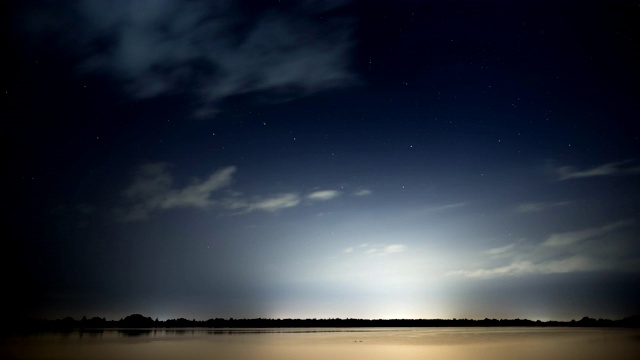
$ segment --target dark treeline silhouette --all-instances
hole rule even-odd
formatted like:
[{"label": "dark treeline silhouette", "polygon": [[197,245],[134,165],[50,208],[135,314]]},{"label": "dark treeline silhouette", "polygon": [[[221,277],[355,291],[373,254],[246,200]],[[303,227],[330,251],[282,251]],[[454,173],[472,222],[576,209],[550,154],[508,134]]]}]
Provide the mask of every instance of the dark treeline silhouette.
[{"label": "dark treeline silhouette", "polygon": [[490,319],[486,318],[481,320],[469,319],[357,319],[350,318],[344,319],[337,318],[317,319],[279,319],[257,318],[250,319],[214,318],[207,320],[190,320],[182,318],[165,320],[163,321],[138,314],[133,314],[119,320],[107,320],[103,318],[95,317],[88,319],[84,317],[80,320],[76,320],[70,317],[56,320],[33,320],[20,324],[23,330],[34,331],[123,328],[127,329],[144,328],[348,328],[397,327],[640,327],[640,316],[636,315],[619,320],[597,319],[584,317],[580,320],[562,321],[536,321],[525,319]]}]

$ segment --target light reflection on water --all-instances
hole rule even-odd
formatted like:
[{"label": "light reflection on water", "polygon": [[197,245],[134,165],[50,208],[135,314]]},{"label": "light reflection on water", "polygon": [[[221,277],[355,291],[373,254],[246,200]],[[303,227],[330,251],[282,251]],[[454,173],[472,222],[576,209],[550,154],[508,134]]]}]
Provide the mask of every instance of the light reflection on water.
[{"label": "light reflection on water", "polygon": [[308,329],[199,329],[111,329],[69,332],[65,333],[43,333],[26,336],[16,336],[0,340],[0,359],[7,359],[188,359],[274,359],[283,360],[304,359],[423,359],[427,358],[450,359],[591,359],[637,359],[640,352],[640,329],[574,328],[450,328]]}]

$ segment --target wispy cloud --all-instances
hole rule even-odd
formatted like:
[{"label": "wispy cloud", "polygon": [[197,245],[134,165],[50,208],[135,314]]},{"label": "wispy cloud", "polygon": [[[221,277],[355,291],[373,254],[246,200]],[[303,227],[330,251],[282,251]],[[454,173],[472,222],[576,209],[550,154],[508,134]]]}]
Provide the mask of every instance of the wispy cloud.
[{"label": "wispy cloud", "polygon": [[285,194],[281,194],[253,201],[253,202],[248,204],[246,208],[247,212],[258,210],[272,212],[287,208],[296,206],[300,203],[300,199],[299,195],[291,193],[287,193]]},{"label": "wispy cloud", "polygon": [[372,191],[368,189],[361,189],[356,191],[352,194],[355,196],[367,196],[373,193],[372,192]]},{"label": "wispy cloud", "polygon": [[138,99],[176,93],[190,94],[198,107],[193,114],[202,117],[214,116],[219,110],[219,105],[224,99],[241,94],[260,94],[262,101],[279,101],[307,95],[323,90],[357,83],[357,77],[350,69],[353,30],[356,24],[350,19],[336,14],[334,7],[320,2],[302,2],[258,8],[245,6],[233,1],[194,1],[160,0],[116,1],[88,0],[70,3],[71,8],[61,12],[65,20],[55,19],[44,10],[33,9],[31,16],[38,19],[46,18],[50,21],[24,21],[32,32],[31,38],[54,31],[64,39],[63,45],[75,50],[80,59],[79,70],[83,72],[97,72],[111,75],[119,82],[130,97]]},{"label": "wispy cloud", "polygon": [[371,245],[366,243],[355,246],[350,246],[342,251],[349,254],[354,253],[359,253],[368,255],[383,256],[398,253],[404,252],[407,248],[407,246],[403,244],[391,244],[387,245],[383,244],[379,245]]},{"label": "wispy cloud", "polygon": [[229,189],[237,169],[234,165],[215,171],[204,180],[194,179],[186,186],[176,186],[169,170],[169,165],[164,163],[154,163],[140,166],[131,184],[122,192],[126,206],[118,210],[120,221],[132,221],[145,219],[152,213],[175,208],[195,208],[203,210],[214,209],[227,211],[231,214],[245,214],[257,211],[270,212],[275,212],[300,205],[305,199],[309,202],[328,201],[337,198],[341,193],[335,190],[323,190],[315,191],[303,196],[296,192],[264,195],[247,196],[240,192]]},{"label": "wispy cloud", "polygon": [[231,215],[237,215],[250,213],[255,211],[276,212],[288,208],[294,207],[300,204],[302,199],[298,193],[284,193],[265,196],[259,196],[247,197],[240,193],[235,193],[230,196],[222,197],[213,201],[212,204],[219,209],[229,210]]},{"label": "wispy cloud", "polygon": [[423,207],[419,209],[414,213],[417,215],[430,215],[436,213],[441,213],[451,211],[462,208],[469,204],[465,202],[459,202],[457,203],[453,203],[437,205],[431,205]]},{"label": "wispy cloud", "polygon": [[625,220],[604,225],[600,227],[591,228],[575,231],[551,234],[547,239],[537,244],[533,244],[522,241],[487,250],[482,253],[485,266],[470,270],[458,270],[448,273],[452,275],[486,278],[504,276],[514,276],[528,274],[545,274],[604,270],[635,271],[640,271],[640,257],[629,253],[634,245],[629,237],[620,236],[622,232],[635,226],[635,221]]},{"label": "wispy cloud", "polygon": [[168,171],[168,165],[161,163],[143,165],[139,170],[133,183],[122,193],[131,205],[122,215],[122,220],[127,221],[145,219],[151,212],[180,207],[206,208],[212,205],[211,194],[229,185],[236,170],[233,165],[214,172],[205,180],[194,179],[191,184],[181,188],[174,188],[172,177]]},{"label": "wispy cloud", "polygon": [[467,203],[451,203],[453,204],[449,204],[438,206],[436,206],[429,209],[432,211],[444,211],[458,208],[463,207],[467,205]]},{"label": "wispy cloud", "polygon": [[584,178],[602,176],[608,176],[640,173],[640,166],[636,165],[629,165],[635,162],[634,160],[625,160],[623,161],[613,162],[586,169],[579,170],[572,166],[563,166],[556,169],[556,171],[559,180],[564,180],[580,178]]},{"label": "wispy cloud", "polygon": [[525,203],[521,204],[516,207],[516,211],[522,213],[530,213],[543,211],[548,209],[568,205],[572,203],[566,201],[564,202],[537,202]]},{"label": "wispy cloud", "polygon": [[390,254],[395,253],[404,252],[406,248],[406,246],[402,244],[391,244],[393,245],[388,245],[383,248],[382,251],[385,254]]},{"label": "wispy cloud", "polygon": [[455,275],[461,275],[473,278],[487,278],[528,274],[546,274],[578,272],[604,270],[610,267],[610,265],[601,261],[577,255],[562,259],[535,263],[531,261],[523,260],[515,261],[507,265],[488,269],[483,268],[469,271],[457,271],[449,273]]},{"label": "wispy cloud", "polygon": [[484,254],[492,256],[500,256],[509,255],[516,245],[515,243],[511,243],[501,247],[495,248],[490,249],[483,252]]},{"label": "wispy cloud", "polygon": [[324,201],[332,199],[338,197],[340,194],[340,192],[335,190],[323,190],[319,191],[315,191],[307,195],[307,199],[311,200],[320,201]]},{"label": "wispy cloud", "polygon": [[596,228],[591,228],[583,230],[553,234],[541,244],[541,246],[548,247],[560,247],[569,246],[583,242],[590,239],[593,239],[604,236],[624,227],[628,226],[634,222],[627,219],[627,221],[621,221],[609,224]]}]

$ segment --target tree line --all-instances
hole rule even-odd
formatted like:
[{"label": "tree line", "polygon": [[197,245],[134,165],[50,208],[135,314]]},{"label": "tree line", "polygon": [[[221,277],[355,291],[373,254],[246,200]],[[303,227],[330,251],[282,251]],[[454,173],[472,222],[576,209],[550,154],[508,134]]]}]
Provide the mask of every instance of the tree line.
[{"label": "tree line", "polygon": [[54,320],[41,319],[22,322],[21,327],[28,330],[70,330],[79,329],[130,328],[348,328],[399,327],[640,327],[640,315],[635,315],[618,320],[596,319],[584,316],[581,320],[562,321],[546,321],[523,319],[386,319],[323,318],[295,319],[288,318],[282,319],[260,318],[243,319],[227,318],[213,318],[206,320],[187,319],[183,318],[163,320],[154,319],[138,314],[133,314],[119,320],[109,320],[105,318],[95,317],[90,318],[84,317],[80,321],[70,317]]}]

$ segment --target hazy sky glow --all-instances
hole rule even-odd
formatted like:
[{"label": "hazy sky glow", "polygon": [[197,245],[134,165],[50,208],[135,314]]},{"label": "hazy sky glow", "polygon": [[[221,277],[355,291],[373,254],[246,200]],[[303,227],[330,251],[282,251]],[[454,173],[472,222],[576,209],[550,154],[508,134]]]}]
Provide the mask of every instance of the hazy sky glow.
[{"label": "hazy sky glow", "polygon": [[2,270],[12,294],[10,313],[44,317],[95,316],[118,318],[135,312],[163,319],[180,317],[206,319],[214,317],[495,318],[570,319],[584,316],[618,318],[640,312],[640,134],[638,130],[640,64],[640,7],[631,2],[540,4],[529,2],[419,2],[162,1],[96,2],[11,2],[3,5],[2,127],[5,242]]}]

